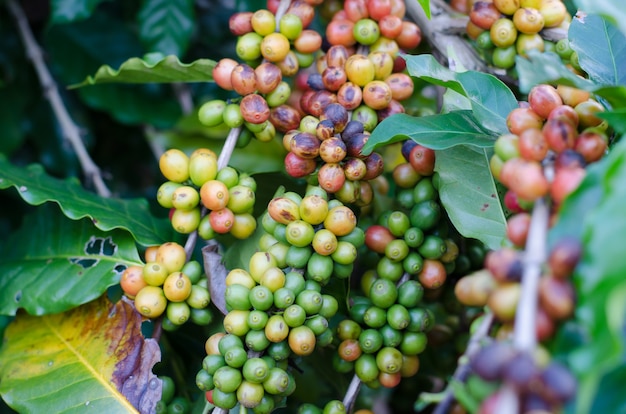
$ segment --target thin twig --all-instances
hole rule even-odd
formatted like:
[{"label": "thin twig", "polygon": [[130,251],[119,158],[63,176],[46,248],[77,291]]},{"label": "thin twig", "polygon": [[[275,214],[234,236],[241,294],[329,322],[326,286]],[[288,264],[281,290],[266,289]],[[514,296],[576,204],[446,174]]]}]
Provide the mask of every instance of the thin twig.
[{"label": "thin twig", "polygon": [[173,90],[182,112],[184,115],[188,115],[192,113],[194,105],[190,88],[188,84],[178,82],[171,85]]},{"label": "thin twig", "polygon": [[538,289],[542,266],[546,259],[546,243],[549,215],[549,206],[545,199],[541,198],[534,203],[524,258],[524,269],[522,274],[521,291],[520,299],[517,307],[514,325],[514,346],[521,351],[533,352],[537,344],[536,331],[536,318]]},{"label": "thin twig", "polygon": [[459,359],[458,365],[453,375],[446,388],[444,398],[437,406],[433,412],[433,414],[447,414],[455,398],[454,397],[453,389],[451,384],[456,381],[461,383],[465,382],[471,371],[469,362],[473,356],[477,353],[481,346],[480,341],[487,336],[494,319],[493,313],[489,312],[484,315],[484,318],[478,328],[471,337],[464,353]]},{"label": "thin twig", "polygon": [[79,129],[70,116],[59,93],[57,85],[44,62],[42,50],[37,43],[29,26],[26,16],[18,2],[14,0],[7,0],[6,5],[16,21],[20,36],[24,44],[28,58],[33,64],[46,98],[50,103],[63,135],[70,143],[77,157],[88,182],[93,183],[98,195],[105,197],[111,197],[111,192],[104,182],[99,168],[90,157],[81,138]]},{"label": "thin twig", "polygon": [[[486,65],[478,55],[471,45],[459,34],[459,28],[467,24],[468,17],[451,17],[454,13],[452,9],[442,0],[430,0],[431,15],[431,19],[428,18],[420,4],[416,1],[410,1],[406,2],[407,13],[411,18],[422,30],[423,36],[442,57],[444,62],[449,62],[451,58],[449,50],[453,50],[456,56],[459,60],[461,66],[468,70],[484,71],[487,69]],[[451,31],[450,28],[456,28]]]},{"label": "thin twig", "polygon": [[343,401],[342,401],[345,407],[347,413],[352,413],[354,405],[362,384],[358,376],[355,374],[352,379],[347,390],[345,395]]},{"label": "thin twig", "polygon": [[279,28],[280,21],[282,17],[287,11],[290,6],[292,1],[290,0],[280,0],[279,6],[278,6],[275,17],[276,19],[276,31],[280,31],[280,26]]}]

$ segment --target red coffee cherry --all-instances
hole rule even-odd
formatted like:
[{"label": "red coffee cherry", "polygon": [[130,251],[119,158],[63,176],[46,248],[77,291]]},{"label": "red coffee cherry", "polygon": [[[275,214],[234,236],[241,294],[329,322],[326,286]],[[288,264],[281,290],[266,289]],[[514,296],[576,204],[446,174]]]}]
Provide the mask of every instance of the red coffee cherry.
[{"label": "red coffee cherry", "polygon": [[260,93],[266,94],[271,92],[275,90],[282,80],[282,73],[278,67],[274,64],[269,62],[265,62],[256,67],[255,71],[257,83],[257,88]]},{"label": "red coffee cherry", "polygon": [[315,159],[308,159],[302,158],[291,152],[289,152],[285,158],[285,168],[287,173],[291,176],[295,178],[300,178],[305,177],[311,174],[315,171],[317,165]]},{"label": "red coffee cherry", "polygon": [[514,158],[505,162],[500,173],[500,181],[521,198],[528,201],[533,201],[547,194],[551,187],[543,173],[542,165],[536,161],[530,161],[519,158]]},{"label": "red coffee cherry", "polygon": [[227,58],[222,58],[212,70],[212,75],[214,80],[219,87],[225,90],[233,90],[231,79],[231,75],[234,69],[239,63],[233,59]]},{"label": "red coffee cherry", "polygon": [[402,30],[399,36],[395,37],[395,41],[400,49],[407,50],[411,50],[415,48],[420,44],[422,39],[422,35],[421,30],[418,25],[412,22],[408,21],[402,21]]},{"label": "red coffee cherry", "polygon": [[253,31],[251,20],[254,13],[252,12],[239,12],[232,15],[229,19],[229,29],[234,36],[240,36]]},{"label": "red coffee cherry", "polygon": [[567,281],[560,280],[549,276],[545,276],[541,278],[539,288],[539,300],[541,307],[549,317],[555,320],[562,320],[570,317],[573,313],[575,305],[575,293],[572,285]]},{"label": "red coffee cherry", "polygon": [[542,161],[547,155],[549,147],[542,131],[536,128],[530,128],[525,130],[519,135],[518,142],[519,152],[521,157],[527,160]]},{"label": "red coffee cherry", "polygon": [[545,84],[541,84],[532,88],[528,95],[528,101],[532,109],[540,116],[544,119],[548,118],[551,111],[558,106],[562,105],[563,101],[557,91],[553,86]]},{"label": "red coffee cherry", "polygon": [[531,215],[527,213],[523,212],[514,215],[507,220],[507,227],[506,231],[507,237],[514,245],[521,248],[525,246],[528,234],[531,219]]},{"label": "red coffee cherry", "polygon": [[233,70],[231,77],[231,83],[234,90],[240,95],[244,96],[256,92],[256,74],[253,68],[246,64],[238,64]]},{"label": "red coffee cherry", "polygon": [[603,157],[607,150],[608,142],[607,136],[599,132],[589,131],[583,131],[576,139],[574,146],[574,150],[582,155],[587,163],[591,163],[597,161]]},{"label": "red coffee cherry", "polygon": [[371,250],[375,252],[380,254],[384,254],[386,246],[392,241],[395,240],[395,237],[388,228],[380,225],[373,225],[368,227],[365,233],[365,245]]},{"label": "red coffee cherry", "polygon": [[489,30],[495,21],[502,16],[500,12],[496,7],[491,1],[478,1],[474,3],[474,4],[469,14],[469,18],[472,23],[478,27],[485,30]]},{"label": "red coffee cherry", "polygon": [[519,135],[525,130],[531,128],[540,129],[543,125],[543,119],[534,110],[529,107],[524,108],[520,107],[512,110],[507,117],[506,121],[509,131],[514,134]]},{"label": "red coffee cherry", "polygon": [[557,169],[550,187],[550,194],[554,203],[558,205],[562,203],[563,200],[579,186],[586,174],[586,169],[579,167],[577,168]]},{"label": "red coffee cherry", "polygon": [[271,109],[269,116],[269,119],[278,131],[283,132],[283,133],[291,130],[298,129],[301,119],[300,113],[294,108],[288,105],[283,104]]},{"label": "red coffee cherry", "polygon": [[547,120],[542,129],[542,132],[550,148],[557,153],[564,151],[564,150],[573,148],[577,135],[576,127],[568,121],[557,119]]},{"label": "red coffee cherry", "polygon": [[243,97],[240,103],[241,114],[245,121],[254,124],[261,124],[268,120],[270,116],[270,110],[268,105],[264,98],[257,94],[250,94]]},{"label": "red coffee cherry", "polygon": [[415,170],[418,173],[423,176],[429,176],[434,173],[435,161],[435,151],[433,150],[418,144],[411,151],[409,155],[409,162]]},{"label": "red coffee cherry", "polygon": [[325,190],[330,193],[334,193],[338,191],[344,184],[346,180],[345,175],[343,169],[340,164],[336,163],[326,163],[319,169],[318,174],[318,181],[320,186]]}]

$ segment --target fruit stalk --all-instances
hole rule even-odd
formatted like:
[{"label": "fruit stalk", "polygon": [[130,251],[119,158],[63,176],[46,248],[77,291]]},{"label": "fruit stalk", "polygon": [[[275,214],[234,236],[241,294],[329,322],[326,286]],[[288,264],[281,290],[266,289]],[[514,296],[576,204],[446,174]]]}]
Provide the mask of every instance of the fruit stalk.
[{"label": "fruit stalk", "polygon": [[[243,127],[231,128],[225,141],[217,161],[217,168],[219,170],[227,166],[237,141]],[[196,245],[198,236],[197,231],[193,231],[187,238],[184,248],[187,256],[187,260],[190,260]],[[207,211],[205,207],[202,210],[202,216],[206,215]]]},{"label": "fruit stalk", "polygon": [[469,340],[465,353],[459,358],[459,362],[451,380],[446,388],[444,398],[437,406],[433,412],[433,414],[444,414],[449,412],[454,399],[453,387],[450,385],[454,382],[464,383],[471,372],[471,369],[468,362],[476,353],[481,347],[480,343],[483,338],[487,336],[494,320],[494,316],[492,312],[487,312],[478,328]]},{"label": "fruit stalk", "polygon": [[546,259],[546,243],[549,214],[549,206],[544,198],[540,198],[534,204],[524,259],[524,268],[522,276],[520,300],[517,309],[514,327],[514,346],[521,351],[533,352],[537,342],[535,325],[537,308],[539,282],[541,275],[541,267]]},{"label": "fruit stalk", "polygon": [[92,181],[98,195],[105,197],[110,197],[111,193],[104,181],[99,168],[91,158],[85,147],[80,135],[80,130],[70,116],[58,91],[58,87],[51,75],[49,70],[44,62],[43,54],[30,29],[27,19],[19,3],[14,0],[8,0],[6,5],[16,22],[18,29],[26,50],[27,57],[33,64],[45,96],[50,103],[63,135],[71,144],[88,181]]},{"label": "fruit stalk", "polygon": [[347,390],[343,400],[343,403],[345,407],[347,412],[352,412],[354,404],[359,393],[361,386],[361,382],[358,376],[355,374],[352,379]]},{"label": "fruit stalk", "polygon": [[[464,28],[468,20],[464,18],[454,18],[450,17],[452,12],[448,5],[441,0],[431,0],[430,4],[431,12],[431,18],[429,19],[420,5],[416,2],[406,2],[407,13],[411,18],[423,31],[424,38],[428,39],[434,48],[444,57],[451,67],[463,67],[468,70],[485,71],[487,70],[485,63],[479,57],[470,45],[459,35],[450,32],[450,28],[463,25]],[[455,58],[459,60],[458,64],[454,63]],[[454,54],[449,53],[454,50]]]}]

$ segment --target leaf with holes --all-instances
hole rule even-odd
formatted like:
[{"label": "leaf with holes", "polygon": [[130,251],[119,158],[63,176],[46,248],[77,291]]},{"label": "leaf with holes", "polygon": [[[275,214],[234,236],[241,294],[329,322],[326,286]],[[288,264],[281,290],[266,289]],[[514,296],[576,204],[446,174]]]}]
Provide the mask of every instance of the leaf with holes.
[{"label": "leaf with holes", "polygon": [[58,204],[65,215],[74,220],[89,217],[97,228],[104,231],[108,231],[118,228],[127,230],[134,236],[138,243],[146,246],[160,244],[172,239],[173,230],[168,220],[154,217],[150,212],[148,202],[144,199],[125,200],[101,197],[84,189],[76,179],[62,180],[49,176],[40,165],[31,165],[25,168],[17,167],[9,163],[5,156],[0,153],[0,189],[15,187],[22,198],[31,205],[40,205],[47,202],[54,202]]},{"label": "leaf with holes", "polygon": [[489,155],[485,149],[468,146],[458,146],[441,151],[437,151],[436,158],[436,170],[439,174],[440,180],[439,196],[444,207],[456,229],[465,237],[478,239],[490,248],[495,249],[500,248],[505,238],[506,228],[506,219],[501,204],[497,187],[489,168]]},{"label": "leaf with holes", "polygon": [[0,314],[14,315],[20,307],[31,314],[38,315],[62,312],[88,302],[100,296],[109,287],[119,283],[121,274],[127,266],[142,264],[132,237],[126,231],[118,230],[104,233],[95,228],[88,220],[70,221],[51,206],[47,205],[36,209],[34,213],[26,217],[20,230],[11,235],[0,252]]},{"label": "leaf with holes", "polygon": [[142,318],[130,302],[123,300],[113,304],[104,296],[96,300],[67,312],[39,317],[21,313],[6,329],[3,346],[0,352],[0,393],[7,404],[19,412],[42,413],[46,412],[63,413],[91,412],[110,413],[153,413],[161,397],[162,383],[152,372],[152,368],[161,358],[159,346],[156,340],[143,338],[141,331]]},{"label": "leaf with holes", "polygon": [[190,38],[195,28],[194,4],[194,0],[180,0],[176,1],[164,0],[144,0],[138,14],[139,26],[139,35],[142,42],[149,51],[182,56],[188,47]]}]

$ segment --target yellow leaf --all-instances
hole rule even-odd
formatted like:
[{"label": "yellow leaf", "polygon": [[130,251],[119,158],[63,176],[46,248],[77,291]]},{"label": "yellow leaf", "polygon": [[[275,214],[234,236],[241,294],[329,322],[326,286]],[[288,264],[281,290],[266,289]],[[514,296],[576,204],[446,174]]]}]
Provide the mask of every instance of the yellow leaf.
[{"label": "yellow leaf", "polygon": [[160,359],[160,349],[155,339],[145,339],[141,333],[141,317],[129,302],[122,300],[114,304],[104,297],[64,313],[44,316],[36,316],[20,313],[6,329],[4,342],[0,352],[0,393],[7,404],[19,412],[32,413],[80,413],[84,412],[121,413],[154,412],[156,403],[160,400],[162,387],[161,382],[152,372],[152,368]]}]

